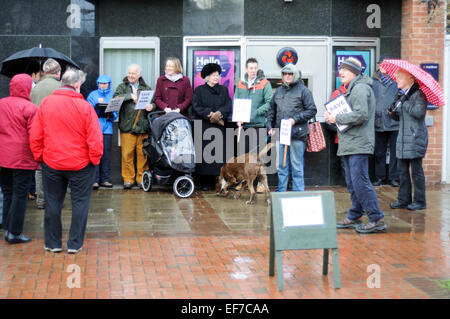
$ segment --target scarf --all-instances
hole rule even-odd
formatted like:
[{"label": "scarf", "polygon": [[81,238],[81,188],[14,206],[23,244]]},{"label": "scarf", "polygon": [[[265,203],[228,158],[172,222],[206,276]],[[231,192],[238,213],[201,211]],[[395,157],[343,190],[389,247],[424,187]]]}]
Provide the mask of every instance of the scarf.
[{"label": "scarf", "polygon": [[168,79],[173,82],[175,82],[182,78],[183,76],[183,74],[179,73],[171,75],[170,75],[166,73],[165,75],[167,79]]},{"label": "scarf", "polygon": [[382,74],[380,70],[377,71],[377,72],[380,79],[384,86],[388,86],[391,82],[392,81],[389,75],[388,74],[384,75]]}]

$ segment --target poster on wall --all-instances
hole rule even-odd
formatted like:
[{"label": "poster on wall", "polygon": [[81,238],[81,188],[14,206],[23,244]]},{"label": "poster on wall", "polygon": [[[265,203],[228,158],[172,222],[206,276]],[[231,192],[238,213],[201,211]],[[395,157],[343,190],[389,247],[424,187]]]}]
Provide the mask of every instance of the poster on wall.
[{"label": "poster on wall", "polygon": [[340,87],[342,83],[339,76],[339,68],[342,62],[347,58],[352,57],[358,59],[361,63],[363,73],[369,76],[371,75],[370,61],[371,61],[371,50],[340,50],[336,52],[335,58],[336,74],[336,79],[335,83],[336,85],[336,89]]},{"label": "poster on wall", "polygon": [[222,70],[221,77],[219,84],[223,85],[227,87],[229,92],[230,98],[233,99],[234,93],[234,81],[235,67],[234,63],[235,59],[235,52],[232,50],[222,50],[218,51],[208,50],[194,50],[194,82],[194,89],[198,86],[202,85],[206,82],[201,77],[201,71],[204,66],[209,63],[215,63],[221,66]]}]

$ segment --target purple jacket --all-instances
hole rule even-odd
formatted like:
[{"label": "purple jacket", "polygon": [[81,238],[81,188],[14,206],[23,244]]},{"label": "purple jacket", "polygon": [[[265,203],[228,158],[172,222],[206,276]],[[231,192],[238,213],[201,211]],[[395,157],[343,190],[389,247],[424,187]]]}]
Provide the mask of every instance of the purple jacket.
[{"label": "purple jacket", "polygon": [[168,107],[172,109],[179,108],[181,114],[188,117],[188,108],[190,105],[192,100],[193,92],[189,78],[185,76],[175,82],[168,80],[165,75],[159,77],[157,81],[154,99],[154,101],[158,107],[162,110]]}]

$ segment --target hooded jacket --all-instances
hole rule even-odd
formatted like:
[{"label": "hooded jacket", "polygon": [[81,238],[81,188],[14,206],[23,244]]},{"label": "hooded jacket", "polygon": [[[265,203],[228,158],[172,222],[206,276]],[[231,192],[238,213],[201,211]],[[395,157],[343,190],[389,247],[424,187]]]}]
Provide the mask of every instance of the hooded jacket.
[{"label": "hooded jacket", "polygon": [[[104,99],[103,103],[108,103],[112,98],[114,94],[111,90],[112,80],[108,75],[102,75],[98,77],[97,82],[98,89],[93,91],[88,95],[87,100],[94,108],[98,101],[100,97]],[[108,118],[99,118],[100,126],[103,134],[113,135],[113,123],[118,117],[117,111],[112,112],[112,117]],[[109,83],[109,87],[104,90],[99,89],[99,83]]]},{"label": "hooded jacket", "polygon": [[253,83],[249,88],[248,85],[248,74],[246,73],[243,80],[240,80],[236,88],[234,98],[251,99],[251,116],[250,123],[244,123],[244,127],[265,127],[266,117],[267,113],[270,107],[270,102],[273,95],[272,88],[270,83],[265,77],[263,70],[258,70],[255,81]]},{"label": "hooded jacket", "polygon": [[427,110],[427,100],[425,95],[420,89],[419,85],[416,82],[405,95],[399,92],[393,104],[396,109],[392,114],[393,119],[400,121],[399,126],[399,131],[396,146],[396,156],[400,159],[406,159],[423,158],[426,152],[428,143],[428,132],[425,122],[425,118]]},{"label": "hooded jacket", "polygon": [[99,164],[103,151],[103,137],[96,113],[90,104],[85,100],[81,94],[76,92],[73,88],[64,86],[63,88],[57,90],[47,97],[42,101],[32,125],[30,133],[30,145],[35,160],[40,161],[44,161],[47,165],[56,170],[73,171],[79,170],[91,163],[95,166]]},{"label": "hooded jacket", "polygon": [[[127,77],[125,77],[122,83],[119,84],[114,94],[114,98],[120,96],[125,98],[120,108],[119,113],[119,128],[122,133],[126,133],[143,134],[148,133],[149,129],[149,125],[147,117],[148,113],[145,109],[143,110],[135,110],[135,104],[131,95],[132,92],[130,84]],[[139,84],[137,92],[138,100],[141,91],[151,90],[151,88],[147,85],[141,76],[138,81]],[[134,123],[139,113],[139,116],[135,127],[133,128]]]},{"label": "hooded jacket", "polygon": [[375,99],[372,87],[372,79],[364,74],[360,74],[349,83],[345,96],[352,109],[350,113],[336,115],[336,124],[349,125],[349,128],[343,132],[338,130],[339,145],[337,156],[361,154],[373,154],[374,150],[375,138],[374,122],[375,114]]},{"label": "hooded jacket", "polygon": [[30,93],[32,85],[32,78],[26,74],[18,74],[13,77],[10,82],[10,96],[0,100],[0,143],[1,147],[0,162],[0,167],[15,169],[19,169],[34,170],[39,168],[39,163],[35,161],[30,149],[29,139],[29,135],[32,123],[37,111],[37,107],[30,101]]},{"label": "hooded jacket", "polygon": [[293,82],[289,85],[283,82],[283,83],[275,92],[271,100],[266,125],[268,130],[280,127],[282,119],[294,118],[295,124],[292,129],[291,139],[306,141],[309,131],[308,121],[316,115],[317,110],[311,91],[305,86],[301,80],[301,72],[292,64],[287,64],[281,71],[281,75],[285,72],[292,72],[294,75]]},{"label": "hooded jacket", "polygon": [[399,127],[399,123],[391,119],[388,114],[387,110],[390,106],[396,97],[398,90],[396,82],[392,80],[386,85],[376,76],[374,76],[372,86],[375,97],[376,102],[375,119],[375,128],[376,132],[394,131],[398,131]]}]

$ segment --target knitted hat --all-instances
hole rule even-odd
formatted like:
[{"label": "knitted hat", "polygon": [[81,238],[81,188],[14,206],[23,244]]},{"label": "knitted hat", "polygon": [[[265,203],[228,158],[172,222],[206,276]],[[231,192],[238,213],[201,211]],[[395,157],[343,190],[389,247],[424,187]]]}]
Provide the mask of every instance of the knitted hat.
[{"label": "knitted hat", "polygon": [[51,58],[50,58],[46,60],[43,65],[43,71],[47,74],[55,74],[60,71],[61,71],[61,67],[59,63],[55,60]]},{"label": "knitted hat", "polygon": [[357,75],[361,74],[362,68],[360,61],[355,58],[351,57],[343,61],[340,66],[340,69],[344,68],[347,69],[353,73]]},{"label": "knitted hat", "polygon": [[220,76],[222,70],[221,66],[215,63],[207,63],[202,69],[201,73],[201,77],[204,79],[208,76],[215,72],[218,72]]}]

